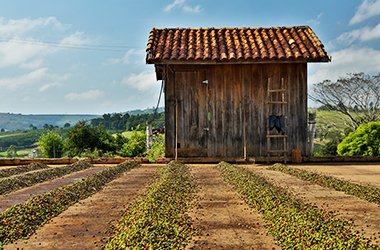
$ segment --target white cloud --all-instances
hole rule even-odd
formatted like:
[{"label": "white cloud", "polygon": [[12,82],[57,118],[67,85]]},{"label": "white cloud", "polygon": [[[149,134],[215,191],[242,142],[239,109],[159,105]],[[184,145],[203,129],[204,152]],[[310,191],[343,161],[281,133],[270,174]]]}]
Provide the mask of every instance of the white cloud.
[{"label": "white cloud", "polygon": [[182,6],[185,2],[185,0],[174,0],[172,3],[166,6],[165,5],[164,11],[167,12],[168,12],[177,7],[178,7]]},{"label": "white cloud", "polygon": [[45,61],[40,58],[36,58],[38,59],[33,59],[30,61],[24,62],[26,63],[21,63],[20,66],[21,68],[28,69],[34,69],[41,68],[44,62]]},{"label": "white cloud", "polygon": [[154,71],[145,71],[138,74],[132,73],[130,76],[126,77],[122,80],[122,84],[124,84],[133,88],[136,89],[141,92],[150,90],[156,86],[158,84],[156,79],[156,75]]},{"label": "white cloud", "polygon": [[11,90],[15,90],[24,86],[32,84],[43,79],[48,76],[47,69],[48,68],[40,68],[23,75],[15,77],[12,77],[0,79],[0,87],[4,87]]},{"label": "white cloud", "polygon": [[186,5],[186,0],[174,0],[173,2],[165,6],[164,9],[165,12],[169,12],[176,8],[180,9],[185,12],[192,13],[199,13],[203,10],[202,9],[200,5],[191,6],[187,4]]},{"label": "white cloud", "polygon": [[0,17],[0,68],[5,67],[15,66],[28,69],[35,69],[40,67],[44,64],[44,60],[47,55],[57,52],[61,47],[68,46],[80,46],[84,44],[89,43],[89,39],[81,32],[75,32],[65,37],[58,43],[51,42],[51,44],[32,37],[42,36],[55,37],[62,37],[63,29],[64,25],[54,17],[50,17],[33,19],[13,19],[9,20]]},{"label": "white cloud", "polygon": [[62,84],[60,83],[55,82],[53,83],[48,83],[43,85],[39,88],[39,92],[44,92],[48,90],[53,88],[62,86]]},{"label": "white cloud", "polygon": [[338,37],[338,41],[343,43],[347,43],[350,44],[357,40],[363,41],[367,41],[380,38],[380,23],[379,23],[374,27],[368,27],[368,26],[348,32],[342,34]]},{"label": "white cloud", "polygon": [[47,52],[45,46],[36,46],[33,44],[23,43],[19,43],[11,40],[9,41],[0,43],[0,67],[15,66],[23,66],[28,65],[31,61],[35,61],[37,56],[41,56],[43,54]]},{"label": "white cloud", "polygon": [[189,13],[200,13],[201,11],[202,10],[200,5],[192,6],[186,5],[182,7],[182,10]]},{"label": "white cloud", "polygon": [[87,38],[85,36],[83,32],[76,32],[62,39],[60,43],[61,46],[79,46],[88,43],[90,43],[90,40]]},{"label": "white cloud", "polygon": [[364,0],[360,6],[359,5],[358,9],[354,15],[349,22],[351,25],[359,23],[372,17],[380,15],[380,0]]},{"label": "white cloud", "polygon": [[58,21],[56,17],[43,17],[35,19],[30,19],[26,18],[22,19],[7,19],[0,17],[0,37],[11,37],[23,35],[29,32],[41,29],[47,27],[61,29],[64,27],[62,23]]},{"label": "white cloud", "polygon": [[370,48],[357,48],[352,47],[337,51],[331,53],[332,58],[332,62],[328,63],[309,64],[309,68],[311,72],[308,82],[311,84],[317,83],[327,79],[334,81],[340,77],[344,77],[348,73],[354,73],[363,72],[369,74],[377,74],[380,70],[380,51]]},{"label": "white cloud", "polygon": [[104,92],[98,89],[93,89],[95,90],[91,90],[84,92],[78,93],[74,92],[68,93],[70,94],[65,95],[65,99],[71,101],[75,101],[92,100],[97,99],[103,96],[104,96]]},{"label": "white cloud", "polygon": [[120,58],[114,58],[108,59],[105,63],[106,65],[111,64],[129,64],[133,63],[140,64],[145,64],[145,50],[143,49],[130,49]]}]

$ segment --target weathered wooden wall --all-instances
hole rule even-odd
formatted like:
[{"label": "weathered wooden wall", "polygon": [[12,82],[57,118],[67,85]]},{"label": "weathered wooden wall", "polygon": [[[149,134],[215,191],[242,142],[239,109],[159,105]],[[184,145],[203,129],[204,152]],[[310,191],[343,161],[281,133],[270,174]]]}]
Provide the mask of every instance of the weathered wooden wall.
[{"label": "weathered wooden wall", "polygon": [[[274,88],[280,88],[281,79],[282,77],[287,88],[286,98],[289,102],[286,106],[287,114],[288,152],[290,156],[292,148],[299,148],[305,156],[307,148],[307,67],[306,63],[275,63],[277,64],[207,65],[173,65],[165,67],[165,97],[166,119],[166,157],[174,157],[175,151],[176,122],[178,129],[177,133],[178,157],[243,157],[244,151],[244,145],[246,145],[248,157],[266,156],[267,108],[267,90],[268,78],[270,78]],[[279,110],[272,106],[269,114],[277,114]]]}]

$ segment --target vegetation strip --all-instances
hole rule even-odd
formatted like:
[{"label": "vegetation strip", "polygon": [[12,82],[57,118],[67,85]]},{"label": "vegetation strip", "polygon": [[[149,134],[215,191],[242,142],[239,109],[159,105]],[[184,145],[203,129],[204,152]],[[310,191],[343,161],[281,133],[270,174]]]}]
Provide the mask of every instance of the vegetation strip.
[{"label": "vegetation strip", "polygon": [[28,165],[24,165],[13,168],[4,169],[0,170],[0,178],[10,177],[11,176],[27,172],[36,170],[48,168],[49,167],[45,164],[40,163],[36,162],[37,163],[32,163]]},{"label": "vegetation strip", "polygon": [[281,164],[275,164],[268,169],[278,171],[289,174],[303,180],[312,182],[327,188],[332,188],[338,191],[345,192],[347,194],[352,195],[357,197],[380,205],[380,189],[375,187],[362,185],[339,179],[334,177],[321,174],[315,172],[311,172],[295,168],[291,168]]},{"label": "vegetation strip", "polygon": [[277,239],[279,246],[286,249],[380,249],[379,247],[371,245],[370,240],[365,238],[363,235],[357,234],[351,230],[353,224],[347,221],[336,219],[333,214],[301,201],[294,196],[288,193],[283,189],[269,183],[265,178],[254,173],[226,163],[220,163],[218,167],[227,182],[233,185],[236,189],[245,199],[248,204],[262,213],[264,218],[269,223],[269,230],[273,236]]},{"label": "vegetation strip", "polygon": [[135,249],[182,249],[189,243],[190,239],[195,232],[190,218],[186,213],[190,207],[192,201],[195,197],[196,190],[194,181],[190,176],[188,167],[182,164],[171,162],[164,168],[160,170],[158,175],[147,191],[134,203],[127,208],[124,215],[114,229],[114,234],[108,241],[105,249],[127,249],[131,248]]},{"label": "vegetation strip", "polygon": [[8,178],[0,181],[0,195],[1,195],[23,188],[32,186],[38,183],[42,183],[42,182],[58,178],[71,173],[86,169],[92,167],[91,163],[80,161],[63,167],[47,169],[48,170],[43,171],[26,174],[21,176],[17,176],[13,178]]},{"label": "vegetation strip", "polygon": [[91,176],[67,186],[53,190],[45,194],[33,197],[24,203],[13,206],[0,213],[0,250],[2,244],[7,244],[13,242],[18,239],[28,237],[36,231],[41,226],[47,223],[52,218],[58,215],[77,202],[88,197],[102,189],[105,184],[117,178],[120,174],[138,166],[138,164],[133,162],[125,162],[116,166],[108,168],[93,176]]}]

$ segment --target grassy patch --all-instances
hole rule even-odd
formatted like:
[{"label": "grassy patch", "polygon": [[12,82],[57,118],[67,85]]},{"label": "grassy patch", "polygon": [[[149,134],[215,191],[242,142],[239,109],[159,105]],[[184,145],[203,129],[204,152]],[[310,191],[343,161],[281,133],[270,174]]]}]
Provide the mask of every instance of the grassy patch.
[{"label": "grassy patch", "polygon": [[182,164],[172,162],[160,171],[158,176],[149,188],[136,202],[129,206],[124,215],[115,228],[114,234],[109,240],[105,248],[112,249],[183,249],[190,240],[195,231],[192,225],[191,219],[185,214],[189,207],[195,195],[195,185],[189,174],[188,167]]},{"label": "grassy patch", "polygon": [[250,171],[225,163],[220,163],[218,167],[227,182],[233,185],[236,189],[244,198],[248,204],[263,214],[264,219],[268,222],[270,233],[276,238],[279,245],[285,249],[380,249],[370,244],[370,240],[361,235],[357,234],[351,230],[352,223],[334,218],[333,214],[301,201],[281,188],[273,185],[264,178]]}]

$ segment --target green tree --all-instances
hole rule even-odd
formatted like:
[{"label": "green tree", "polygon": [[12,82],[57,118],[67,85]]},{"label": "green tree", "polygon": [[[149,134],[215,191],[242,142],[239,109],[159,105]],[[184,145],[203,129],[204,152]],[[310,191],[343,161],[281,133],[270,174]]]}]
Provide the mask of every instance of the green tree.
[{"label": "green tree", "polygon": [[337,151],[339,155],[344,156],[380,156],[380,122],[372,122],[360,125],[355,131],[350,133],[338,146]]},{"label": "green tree", "polygon": [[58,158],[62,157],[63,153],[63,141],[62,137],[56,132],[51,130],[45,134],[41,136],[38,142],[38,145],[42,156],[48,158]]},{"label": "green tree", "polygon": [[121,155],[125,157],[131,157],[142,156],[142,155],[146,150],[146,137],[144,131],[139,131],[139,127],[137,129],[133,131],[131,136],[123,146],[120,152]]},{"label": "green tree", "polygon": [[69,153],[69,157],[79,156],[83,153],[86,152],[86,153],[94,151],[96,149],[105,152],[113,151],[117,149],[115,138],[106,131],[104,127],[99,126],[94,128],[82,121],[76,124],[69,132],[66,141],[66,147]]},{"label": "green tree", "polygon": [[30,124],[29,127],[31,130],[37,130],[37,127],[32,124]]}]

